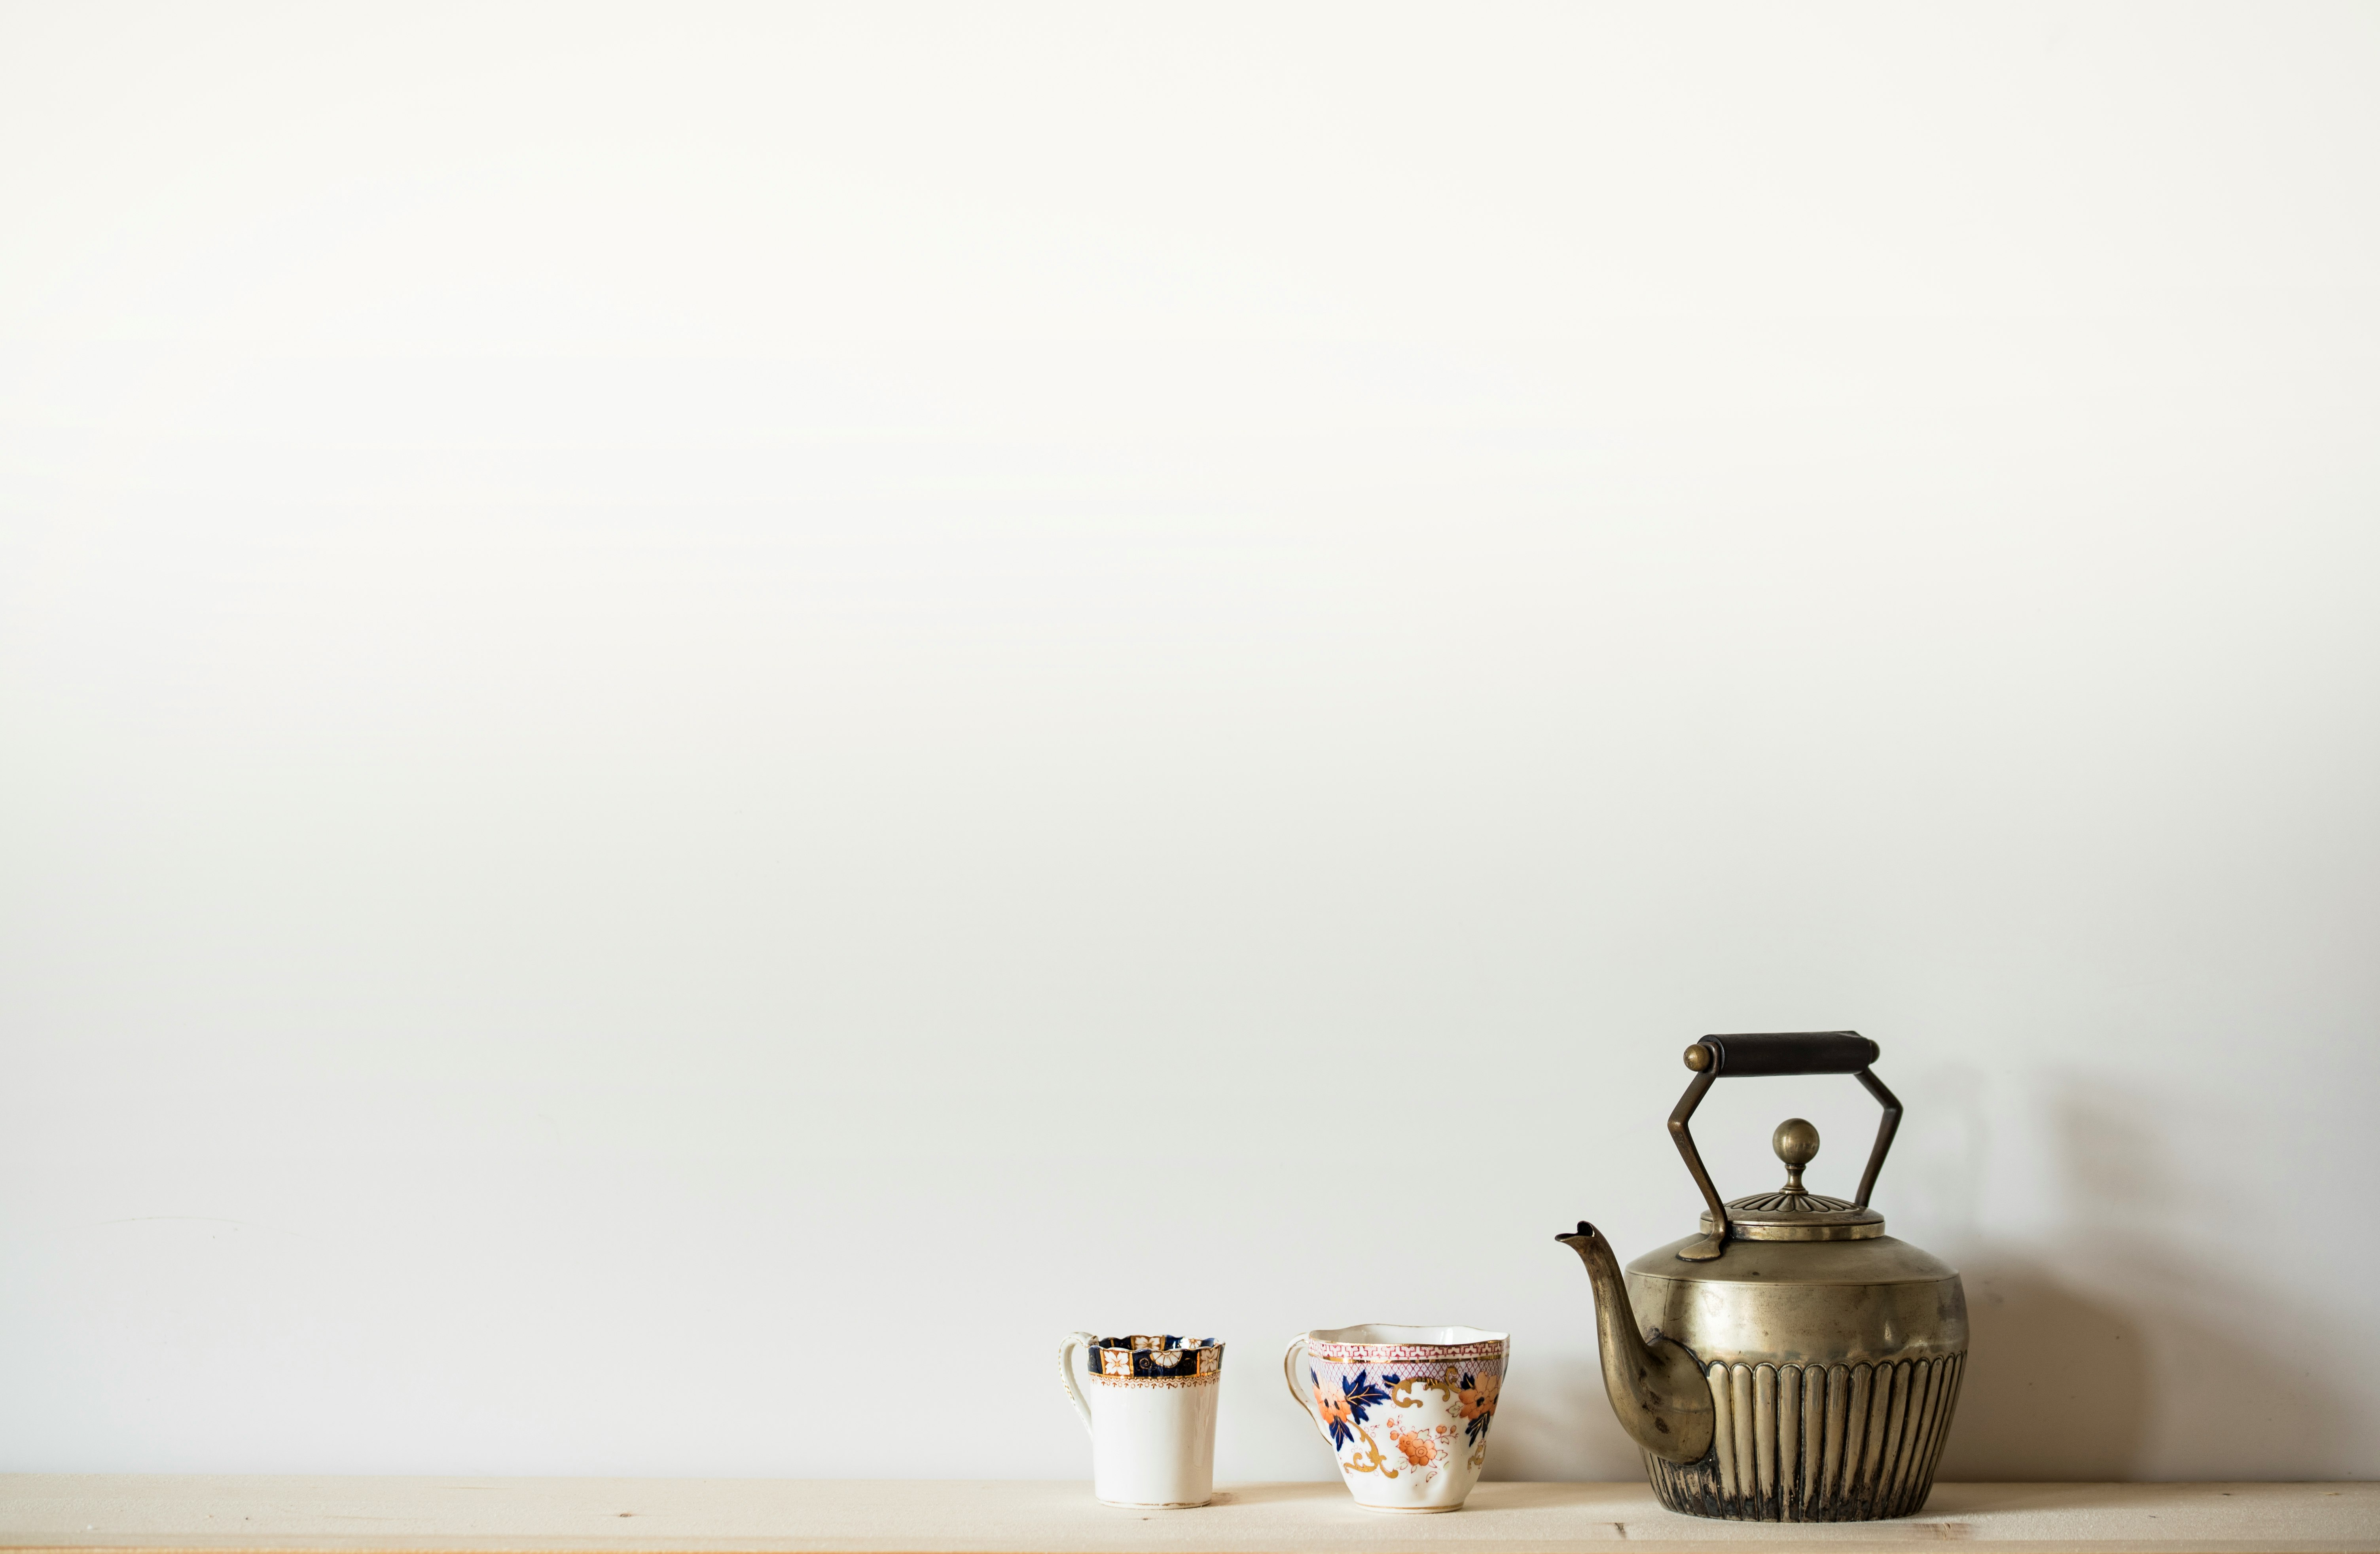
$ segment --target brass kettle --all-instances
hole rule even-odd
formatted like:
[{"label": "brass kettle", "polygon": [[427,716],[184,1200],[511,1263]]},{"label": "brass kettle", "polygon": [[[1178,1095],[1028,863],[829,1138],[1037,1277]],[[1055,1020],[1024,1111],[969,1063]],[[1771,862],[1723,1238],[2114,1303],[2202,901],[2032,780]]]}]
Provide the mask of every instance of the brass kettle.
[{"label": "brass kettle", "polygon": [[[1557,1238],[1579,1253],[1593,1284],[1603,1378],[1619,1420],[1643,1450],[1651,1482],[1665,1507],[1692,1515],[1756,1521],[1858,1521],[1909,1515],[1924,1505],[1950,1422],[1969,1342],[1961,1277],[1938,1259],[1888,1235],[1869,1199],[1902,1113],[1897,1099],[1872,1072],[1877,1044],[1847,1032],[1708,1036],[1684,1050],[1692,1078],[1668,1127],[1707,1205],[1699,1232],[1637,1257],[1623,1274],[1608,1242],[1587,1222]],[[1879,1100],[1884,1115],[1853,1201],[1807,1192],[1802,1172],[1818,1151],[1817,1130],[1798,1118],[1780,1124],[1771,1140],[1788,1172],[1781,1189],[1722,1202],[1687,1129],[1693,1112],[1719,1077],[1851,1073]]]}]

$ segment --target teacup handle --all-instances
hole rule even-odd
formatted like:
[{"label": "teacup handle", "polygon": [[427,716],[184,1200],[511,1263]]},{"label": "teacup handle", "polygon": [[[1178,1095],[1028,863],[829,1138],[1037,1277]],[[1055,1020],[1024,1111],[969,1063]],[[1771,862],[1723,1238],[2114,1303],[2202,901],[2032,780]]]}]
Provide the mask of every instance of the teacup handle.
[{"label": "teacup handle", "polygon": [[1087,1432],[1093,1431],[1092,1413],[1075,1377],[1074,1354],[1079,1348],[1098,1348],[1098,1339],[1090,1333],[1078,1331],[1069,1335],[1062,1345],[1061,1357],[1062,1385],[1077,1411]]},{"label": "teacup handle", "polygon": [[1307,1335],[1300,1334],[1290,1341],[1283,1356],[1283,1376],[1293,1400],[1316,1426],[1318,1432],[1321,1428],[1319,1419],[1316,1415],[1305,1388],[1301,1385],[1296,1377],[1296,1360],[1303,1355]]}]

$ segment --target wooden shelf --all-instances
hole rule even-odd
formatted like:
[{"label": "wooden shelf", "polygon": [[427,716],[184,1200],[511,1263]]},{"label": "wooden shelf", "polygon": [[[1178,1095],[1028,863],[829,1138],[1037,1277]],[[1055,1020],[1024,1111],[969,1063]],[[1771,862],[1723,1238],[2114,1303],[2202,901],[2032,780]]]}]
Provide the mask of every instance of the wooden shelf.
[{"label": "wooden shelf", "polygon": [[1438,1516],[1388,1515],[1357,1509],[1336,1482],[1229,1486],[1208,1509],[1139,1512],[1099,1506],[1084,1482],[0,1475],[0,1548],[79,1550],[404,1551],[761,1554],[1561,1554],[1647,1543],[1676,1554],[1696,1549],[1855,1550],[1874,1554],[1960,1542],[1977,1549],[2151,1554],[2380,1554],[2380,1484],[1940,1484],[1920,1516],[1893,1523],[1777,1525],[1705,1522],[1663,1512],[1644,1484],[1482,1483],[1463,1512]]}]

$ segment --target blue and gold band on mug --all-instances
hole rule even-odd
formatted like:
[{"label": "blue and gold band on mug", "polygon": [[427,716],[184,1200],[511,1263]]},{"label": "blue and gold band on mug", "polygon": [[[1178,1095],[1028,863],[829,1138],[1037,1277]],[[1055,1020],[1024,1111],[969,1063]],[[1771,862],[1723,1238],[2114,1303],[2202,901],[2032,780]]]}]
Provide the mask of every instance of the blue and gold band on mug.
[{"label": "blue and gold band on mug", "polygon": [[1219,1376],[1223,1346],[1211,1338],[1188,1339],[1168,1334],[1102,1337],[1088,1350],[1092,1377],[1101,1380],[1127,1378],[1174,1379]]}]

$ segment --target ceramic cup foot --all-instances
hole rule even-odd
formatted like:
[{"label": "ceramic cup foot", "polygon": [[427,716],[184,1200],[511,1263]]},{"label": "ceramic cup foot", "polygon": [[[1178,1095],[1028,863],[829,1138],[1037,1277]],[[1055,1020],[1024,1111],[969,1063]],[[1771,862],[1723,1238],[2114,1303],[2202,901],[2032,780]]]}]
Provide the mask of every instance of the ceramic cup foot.
[{"label": "ceramic cup foot", "polygon": [[1371,1512],[1390,1514],[1429,1514],[1447,1513],[1462,1510],[1462,1505],[1430,1506],[1385,1506],[1372,1505],[1360,1501],[1354,1501],[1359,1508]]},{"label": "ceramic cup foot", "polygon": [[1106,1499],[1099,1499],[1099,1503],[1121,1509],[1138,1510],[1174,1509],[1196,1509],[1213,1504],[1211,1499],[1193,1501],[1137,1502]]}]

